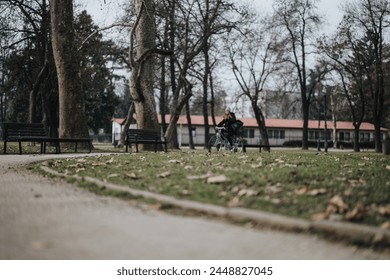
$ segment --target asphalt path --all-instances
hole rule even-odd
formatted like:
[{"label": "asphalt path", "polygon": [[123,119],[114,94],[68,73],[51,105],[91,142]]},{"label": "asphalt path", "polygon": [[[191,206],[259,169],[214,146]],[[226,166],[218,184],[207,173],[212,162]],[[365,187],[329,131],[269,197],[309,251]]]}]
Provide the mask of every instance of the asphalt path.
[{"label": "asphalt path", "polygon": [[68,155],[0,155],[0,260],[22,260],[47,259],[80,260],[89,259],[93,260],[156,259],[179,260],[200,259],[223,260],[239,259],[306,260],[321,260],[390,259],[389,254],[327,241],[313,235],[289,233],[271,230],[260,230],[232,224],[205,217],[189,217],[171,215],[134,201],[126,202],[118,199],[99,196],[64,182],[51,180],[27,171],[23,166],[28,163],[45,159],[72,156]]}]

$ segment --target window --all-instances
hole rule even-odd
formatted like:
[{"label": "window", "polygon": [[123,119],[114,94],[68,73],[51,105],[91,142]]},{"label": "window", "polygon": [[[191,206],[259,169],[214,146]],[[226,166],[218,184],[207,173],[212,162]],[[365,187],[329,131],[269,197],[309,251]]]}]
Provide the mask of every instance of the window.
[{"label": "window", "polygon": [[244,129],[244,130],[243,134],[244,138],[255,138],[255,130],[253,129]]},{"label": "window", "polygon": [[340,141],[344,141],[349,142],[351,138],[351,136],[350,132],[339,132],[339,139]]},{"label": "window", "polygon": [[360,142],[369,142],[370,140],[370,133],[360,133],[359,138],[360,138]]},{"label": "window", "polygon": [[192,127],[192,137],[194,137],[195,139],[196,135],[196,127]]},{"label": "window", "polygon": [[283,130],[267,130],[269,139],[285,139],[285,131]]}]

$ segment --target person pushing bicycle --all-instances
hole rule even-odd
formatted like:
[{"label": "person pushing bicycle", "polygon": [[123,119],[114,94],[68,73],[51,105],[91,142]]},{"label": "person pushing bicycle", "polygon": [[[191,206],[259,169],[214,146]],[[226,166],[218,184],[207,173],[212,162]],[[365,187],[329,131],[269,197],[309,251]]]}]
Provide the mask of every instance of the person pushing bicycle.
[{"label": "person pushing bicycle", "polygon": [[222,131],[228,140],[230,145],[231,148],[232,146],[232,136],[235,132],[235,129],[233,128],[233,124],[237,122],[235,114],[228,109],[226,109],[224,113],[223,119],[218,125],[218,127],[222,127],[226,128]]}]

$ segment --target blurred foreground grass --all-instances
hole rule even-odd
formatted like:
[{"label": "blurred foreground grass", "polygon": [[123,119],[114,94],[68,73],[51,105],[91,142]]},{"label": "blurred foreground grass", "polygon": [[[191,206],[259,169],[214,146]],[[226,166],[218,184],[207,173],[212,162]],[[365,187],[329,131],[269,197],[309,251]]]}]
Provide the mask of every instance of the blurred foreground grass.
[{"label": "blurred foreground grass", "polygon": [[388,228],[390,221],[390,157],[379,154],[366,152],[358,153],[332,152],[327,154],[308,151],[279,150],[268,153],[249,152],[233,154],[229,153],[210,154],[203,150],[195,151],[176,151],[165,153],[142,152],[137,154],[103,155],[79,159],[51,160],[48,165],[55,170],[69,175],[90,176],[114,183],[186,199],[230,207],[243,207],[262,210],[291,216],[317,220],[322,219],[345,220],[353,222],[380,226]]}]

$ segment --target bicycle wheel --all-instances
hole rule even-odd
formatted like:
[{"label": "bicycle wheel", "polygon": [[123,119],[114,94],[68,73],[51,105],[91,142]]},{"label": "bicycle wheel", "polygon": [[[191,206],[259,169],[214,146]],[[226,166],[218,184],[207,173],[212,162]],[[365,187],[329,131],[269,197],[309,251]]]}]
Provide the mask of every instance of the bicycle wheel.
[{"label": "bicycle wheel", "polygon": [[243,150],[243,138],[240,136],[234,136],[233,142],[234,148],[234,152],[242,152]]},{"label": "bicycle wheel", "polygon": [[219,152],[221,149],[221,139],[215,135],[213,135],[209,140],[208,147],[208,151],[211,152]]}]

